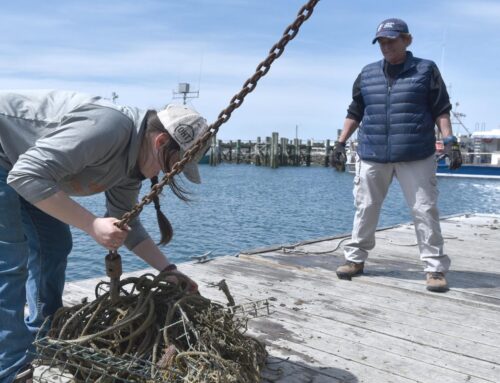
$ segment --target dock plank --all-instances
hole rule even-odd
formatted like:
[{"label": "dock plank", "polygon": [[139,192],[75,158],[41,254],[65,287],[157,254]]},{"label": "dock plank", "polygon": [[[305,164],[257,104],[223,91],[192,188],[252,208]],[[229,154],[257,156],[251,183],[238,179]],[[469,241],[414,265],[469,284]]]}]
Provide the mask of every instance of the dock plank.
[{"label": "dock plank", "polygon": [[[350,330],[357,334],[366,333],[365,339],[381,344],[389,345],[403,355],[405,349],[411,349],[407,354],[416,359],[422,359],[421,355],[432,358],[429,362],[440,364],[443,353],[448,355],[444,358],[443,366],[453,365],[456,370],[465,372],[474,365],[477,370],[481,370],[484,377],[492,379],[497,374],[496,369],[500,361],[499,334],[477,329],[470,329],[465,325],[433,319],[423,315],[394,310],[374,304],[370,304],[370,297],[366,297],[363,305],[350,301],[348,297],[336,296],[328,292],[328,286],[319,287],[318,282],[313,286],[300,285],[304,281],[297,277],[297,284],[283,283],[278,289],[274,286],[257,287],[245,284],[242,276],[238,273],[233,276],[226,276],[226,282],[236,291],[235,298],[252,299],[248,292],[252,291],[253,295],[264,296],[269,293],[282,297],[273,303],[279,313],[278,317],[282,318],[284,308],[300,312],[300,316],[307,318],[307,325],[315,323],[313,328],[329,328],[335,333],[342,329],[341,333],[349,341]],[[245,280],[253,280],[251,272]],[[461,348],[457,351],[457,337]],[[295,321],[300,321],[300,317],[296,316]],[[363,343],[356,337],[357,342]],[[470,364],[471,358],[475,363]],[[316,323],[318,320],[325,323]]]},{"label": "dock plank", "polygon": [[[413,360],[410,364],[414,365],[419,362],[451,370],[458,374],[450,381],[471,381],[472,375],[468,372],[473,370],[479,381],[494,381],[498,375],[498,356],[500,349],[492,344],[489,349],[481,350],[492,358],[494,362],[484,361],[468,354],[465,344],[469,343],[469,352],[479,343],[462,341],[461,349],[456,351],[456,344],[454,335],[448,335],[445,342],[439,340],[440,331],[446,327],[437,328],[425,337],[419,329],[415,329],[413,335],[403,334],[389,321],[381,321],[374,318],[375,309],[368,309],[363,316],[356,308],[340,307],[315,300],[307,299],[309,291],[301,291],[304,301],[290,295],[288,301],[276,301],[273,308],[278,314],[270,317],[279,319],[274,325],[273,337],[278,336],[281,341],[289,341],[288,337],[291,329],[294,338],[307,334],[305,339],[294,341],[309,344],[316,338],[324,340],[319,350],[352,360],[358,356],[357,362],[367,364],[367,355],[385,356],[384,360],[375,360],[373,367],[380,365],[384,366],[397,355],[397,357],[404,356]],[[236,280],[227,280],[230,287],[236,288],[235,300],[249,298],[239,295],[252,290],[247,286],[238,284]],[[353,334],[355,335],[356,350],[353,355],[344,353],[337,355],[331,346],[342,344],[341,351],[346,352],[346,343],[351,346]],[[412,326],[404,324],[404,328],[412,330]],[[261,338],[270,340],[267,334]],[[313,350],[309,355],[315,355],[317,352]],[[311,357],[309,362],[313,362],[315,358]],[[204,295],[213,295],[207,291]],[[266,319],[258,320],[267,323]],[[321,312],[316,307],[322,307]],[[448,371],[445,375],[451,375]]]}]

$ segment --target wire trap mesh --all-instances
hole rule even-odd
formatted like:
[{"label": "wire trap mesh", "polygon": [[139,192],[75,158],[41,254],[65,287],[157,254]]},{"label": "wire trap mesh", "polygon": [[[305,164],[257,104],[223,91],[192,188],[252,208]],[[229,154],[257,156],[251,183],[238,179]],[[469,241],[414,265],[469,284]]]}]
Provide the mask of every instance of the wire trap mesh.
[{"label": "wire trap mesh", "polygon": [[112,303],[107,283],[102,282],[96,286],[96,300],[79,304],[70,308],[61,308],[41,330],[39,338],[35,342],[37,363],[41,372],[35,381],[44,382],[175,382],[218,382],[222,383],[259,382],[267,356],[264,345],[257,340],[244,334],[249,319],[270,314],[269,302],[264,300],[227,307],[196,294],[188,293],[181,283],[168,282],[172,274],[167,272],[156,276],[149,274],[120,281],[120,297]]},{"label": "wire trap mesh", "polygon": [[164,382],[163,378],[167,373],[174,377],[178,374],[172,369],[167,370],[158,368],[148,361],[130,355],[112,356],[92,348],[44,337],[36,341],[37,358],[34,364],[37,369],[35,380],[41,383],[68,382],[129,382]]}]

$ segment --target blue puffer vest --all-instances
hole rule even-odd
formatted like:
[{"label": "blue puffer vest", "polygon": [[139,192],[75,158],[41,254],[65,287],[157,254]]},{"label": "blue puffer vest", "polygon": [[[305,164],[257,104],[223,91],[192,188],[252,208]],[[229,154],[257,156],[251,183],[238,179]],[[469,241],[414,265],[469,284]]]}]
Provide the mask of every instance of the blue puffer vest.
[{"label": "blue puffer vest", "polygon": [[410,161],[423,159],[435,153],[435,141],[434,122],[431,114],[428,97],[432,71],[435,64],[431,61],[413,57],[412,53],[407,51],[407,57],[403,69],[390,88],[383,71],[384,60],[367,65],[362,71],[360,85],[365,107],[364,116],[358,132],[358,153],[361,159],[380,163]]}]

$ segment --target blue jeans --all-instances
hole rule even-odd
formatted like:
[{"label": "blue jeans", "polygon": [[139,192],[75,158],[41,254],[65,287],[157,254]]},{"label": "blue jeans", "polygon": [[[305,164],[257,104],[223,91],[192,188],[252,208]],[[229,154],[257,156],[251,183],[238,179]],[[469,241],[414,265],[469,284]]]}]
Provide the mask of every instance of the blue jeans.
[{"label": "blue jeans", "polygon": [[[64,286],[67,257],[73,246],[69,226],[44,213],[18,195],[6,182],[8,172],[0,166],[0,383],[11,383],[18,370],[33,359],[33,340],[44,319],[54,313],[62,304],[62,294]],[[24,318],[25,303],[28,303],[29,314]]]}]

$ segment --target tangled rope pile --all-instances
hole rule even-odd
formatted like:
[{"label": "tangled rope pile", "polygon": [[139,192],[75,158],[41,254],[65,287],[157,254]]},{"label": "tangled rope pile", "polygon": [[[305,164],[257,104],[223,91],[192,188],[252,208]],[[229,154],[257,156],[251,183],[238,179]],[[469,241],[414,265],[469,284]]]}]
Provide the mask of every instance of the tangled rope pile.
[{"label": "tangled rope pile", "polygon": [[[77,381],[100,382],[117,380],[139,382],[218,382],[222,383],[245,382],[258,382],[268,354],[260,342],[244,334],[248,318],[240,318],[230,309],[207,299],[198,294],[188,293],[188,283],[182,280],[177,283],[171,282],[172,277],[180,278],[179,274],[164,272],[156,276],[151,274],[123,279],[120,283],[120,297],[112,304],[106,281],[96,285],[96,297],[94,301],[60,309],[53,317],[50,328],[45,339],[51,346],[46,348],[39,357],[57,359],[67,365]],[[119,367],[110,362],[98,364],[96,355],[102,355],[101,362],[108,357],[126,357],[133,362],[127,368]],[[61,352],[72,345],[92,350],[93,356],[79,352]],[[145,374],[136,374],[137,366],[144,366]]]}]

